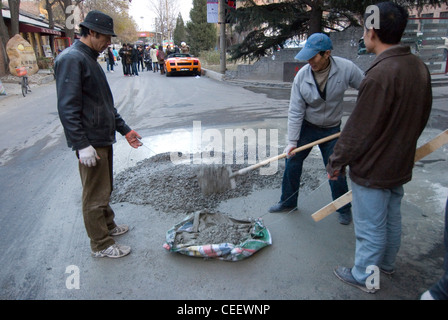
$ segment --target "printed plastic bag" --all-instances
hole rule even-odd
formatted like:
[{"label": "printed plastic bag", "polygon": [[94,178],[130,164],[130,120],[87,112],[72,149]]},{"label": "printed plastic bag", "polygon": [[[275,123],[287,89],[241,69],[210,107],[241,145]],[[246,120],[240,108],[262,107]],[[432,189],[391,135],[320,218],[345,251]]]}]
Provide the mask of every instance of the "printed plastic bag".
[{"label": "printed plastic bag", "polygon": [[195,213],[177,224],[166,233],[166,242],[163,247],[171,252],[176,252],[195,257],[212,258],[229,261],[238,261],[249,257],[263,248],[272,244],[271,234],[264,225],[261,218],[253,220],[238,220],[218,212],[210,212],[203,210]]}]

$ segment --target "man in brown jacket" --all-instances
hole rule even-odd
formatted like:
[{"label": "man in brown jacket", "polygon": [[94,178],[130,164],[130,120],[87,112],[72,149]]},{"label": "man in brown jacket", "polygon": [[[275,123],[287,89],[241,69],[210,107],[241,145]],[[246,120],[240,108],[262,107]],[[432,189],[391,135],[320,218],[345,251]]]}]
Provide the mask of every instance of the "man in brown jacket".
[{"label": "man in brown jacket", "polygon": [[[403,33],[407,23],[408,13],[401,7],[391,2],[378,3],[379,15],[379,27],[365,24],[364,39],[368,51],[378,55],[368,70],[359,90],[357,103],[342,132],[327,166],[328,178],[333,179],[344,173],[345,167],[349,166],[353,197],[352,206],[356,240],[355,262],[353,268],[338,267],[333,271],[337,277],[346,283],[372,293],[379,288],[378,278],[379,271],[390,274],[394,272],[395,259],[400,246],[401,232],[401,216],[400,207],[403,194],[403,185],[411,180],[417,141],[425,126],[430,114],[432,103],[431,77],[426,66],[418,57],[410,53],[410,48],[399,45]],[[366,15],[366,22],[371,21],[371,16]]]}]

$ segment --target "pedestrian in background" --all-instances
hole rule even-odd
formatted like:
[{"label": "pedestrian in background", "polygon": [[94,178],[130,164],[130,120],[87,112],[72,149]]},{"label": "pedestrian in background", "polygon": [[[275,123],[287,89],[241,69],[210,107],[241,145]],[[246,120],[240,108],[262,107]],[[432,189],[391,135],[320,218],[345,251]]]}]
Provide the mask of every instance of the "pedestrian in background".
[{"label": "pedestrian in background", "polygon": [[181,42],[180,52],[185,54],[189,54],[190,52],[190,48],[185,42]]},{"label": "pedestrian in background", "polygon": [[153,65],[153,73],[158,72],[159,67],[157,55],[157,49],[155,44],[154,43],[151,47],[150,51],[150,55]]},{"label": "pedestrian in background", "polygon": [[166,54],[165,53],[163,50],[163,46],[159,46],[158,50],[157,51],[157,58],[161,75],[164,75],[165,73],[165,66],[164,66]]},{"label": "pedestrian in background", "polygon": [[138,53],[138,49],[134,46],[132,46],[131,49],[131,74],[134,76],[139,76],[138,71],[138,58],[139,60]]},{"label": "pedestrian in background", "polygon": [[374,293],[379,286],[366,283],[375,267],[383,273],[390,274],[395,273],[395,260],[401,244],[401,203],[404,192],[403,185],[411,180],[417,141],[425,127],[431,111],[432,101],[431,77],[427,67],[420,58],[412,54],[409,46],[401,46],[400,42],[408,20],[408,13],[404,8],[392,2],[376,3],[380,17],[374,16],[380,28],[368,23],[373,13],[366,14],[364,29],[364,41],[368,52],[376,55],[360,87],[356,105],[345,126],[330,158],[327,170],[331,180],[344,174],[347,165],[349,170],[353,195],[353,218],[356,238],[355,259],[353,268],[337,267],[334,271],[335,275],[344,282],[367,292]]},{"label": "pedestrian in background", "polygon": [[[297,206],[303,163],[310,153],[311,149],[304,150],[293,155],[289,154],[294,149],[340,132],[341,121],[343,113],[343,100],[345,91],[350,87],[358,89],[363,77],[363,73],[353,62],[343,58],[331,56],[333,45],[331,39],[323,33],[315,33],[308,38],[305,46],[296,56],[296,60],[308,61],[307,65],[300,69],[295,78],[292,86],[288,117],[288,145],[283,152],[288,154],[282,182],[282,192],[280,201],[268,210],[272,213],[296,210]],[[334,181],[329,181],[333,200],[349,191],[345,175]],[[337,140],[337,138],[319,145],[325,166]],[[346,225],[351,223],[351,205],[349,204],[338,210],[340,223]]]},{"label": "pedestrian in background", "polygon": [[109,203],[113,185],[113,151],[112,146],[116,141],[115,135],[116,131],[125,136],[129,144],[135,149],[142,145],[139,140],[140,136],[126,124],[114,106],[114,100],[105,73],[97,60],[99,53],[105,50],[111,43],[111,37],[116,36],[113,29],[113,19],[100,11],[90,11],[81,25],[81,38],[59,55],[55,61],[55,73],[59,116],[63,126],[68,146],[75,150],[79,161],[79,170],[83,189],[82,194],[82,209],[85,227],[90,241],[91,250],[94,257],[101,257],[120,258],[130,253],[131,247],[115,243],[114,237],[129,231],[128,225],[116,225],[115,220],[115,214]]},{"label": "pedestrian in background", "polygon": [[[144,51],[142,46],[138,46],[137,50],[138,56],[137,68],[139,73],[141,71],[143,72],[145,67],[144,64]],[[141,70],[140,68],[141,65]]]},{"label": "pedestrian in background", "polygon": [[118,56],[118,52],[115,48],[115,46],[113,46],[112,50],[114,55],[115,65],[116,66],[118,66],[118,62],[120,59],[119,54]]},{"label": "pedestrian in background", "polygon": [[144,60],[147,71],[151,71],[152,69],[152,62],[150,54],[150,48],[149,46],[145,48],[144,53]]},{"label": "pedestrian in background", "polygon": [[109,71],[113,73],[114,72],[114,68],[115,62],[114,55],[111,47],[108,47],[105,56],[107,57],[106,61],[107,65],[107,69],[108,73]]},{"label": "pedestrian in background", "polygon": [[123,44],[122,48],[120,48],[119,53],[120,58],[121,58],[122,67],[123,71],[123,75],[126,76],[128,75],[128,72],[126,62],[126,58],[127,44]]},{"label": "pedestrian in background", "polygon": [[132,44],[128,43],[127,46],[127,48],[125,52],[126,68],[126,74],[127,76],[131,76],[133,75],[132,70]]}]

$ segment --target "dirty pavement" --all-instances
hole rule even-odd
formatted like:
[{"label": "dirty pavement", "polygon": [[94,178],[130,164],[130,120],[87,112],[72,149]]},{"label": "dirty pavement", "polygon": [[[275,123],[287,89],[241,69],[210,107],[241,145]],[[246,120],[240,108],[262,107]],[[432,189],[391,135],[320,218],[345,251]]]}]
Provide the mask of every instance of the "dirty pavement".
[{"label": "dirty pavement", "polygon": [[[67,193],[69,180],[78,183],[76,162],[65,168],[61,164],[51,168],[52,175],[46,179],[58,179],[60,196],[51,198],[44,206],[55,213],[45,215],[37,233],[29,233],[21,242],[44,244],[17,257],[0,271],[1,299],[152,300],[206,301],[212,300],[416,300],[442,273],[443,206],[448,194],[448,145],[415,164],[413,180],[406,185],[402,208],[403,216],[403,237],[395,274],[391,276],[381,274],[381,288],[376,294],[367,294],[344,284],[333,275],[332,270],[339,265],[349,266],[353,263],[355,242],[353,224],[346,226],[338,224],[336,213],[317,223],[310,216],[331,201],[330,191],[319,150],[314,148],[305,164],[298,211],[280,214],[267,213],[267,209],[279,200],[284,161],[279,161],[277,173],[270,175],[260,175],[257,170],[236,178],[236,187],[219,194],[203,195],[196,178],[200,166],[189,163],[174,164],[167,151],[159,152],[152,144],[155,140],[150,133],[139,129],[145,148],[138,151],[123,148],[125,141],[120,138],[115,147],[116,161],[112,206],[117,214],[118,223],[127,223],[131,231],[120,237],[120,241],[132,247],[131,255],[121,259],[91,259],[80,210],[79,188]],[[240,220],[260,218],[272,236],[272,244],[244,260],[233,262],[187,256],[167,251],[164,246],[167,231],[188,216],[202,209],[210,209]],[[437,105],[425,130],[419,141],[420,146],[447,128],[448,98],[447,87],[440,86],[433,89]],[[280,89],[284,96],[268,97],[273,91],[260,83],[246,82],[243,90],[241,84],[214,78],[213,73],[196,81],[216,81],[221,86],[230,86],[271,99],[282,101],[286,105],[288,87]],[[50,158],[45,164],[71,161],[73,156],[61,142],[51,149]],[[357,92],[349,91],[346,96],[345,121],[350,113]],[[79,271],[79,289],[69,289],[72,270]],[[52,86],[52,82],[35,87],[37,91],[47,89]],[[242,168],[248,164],[232,164],[232,172]],[[9,255],[15,252],[5,244],[2,248]],[[23,157],[35,161],[32,155],[24,150]],[[33,268],[39,276],[29,271],[31,265],[39,265]],[[54,208],[66,208],[63,214]],[[0,172],[2,177],[7,177],[7,172]],[[285,118],[275,120],[284,124]],[[170,123],[161,121],[168,128]],[[51,254],[44,254],[50,247]],[[38,170],[33,175],[39,176]]]}]

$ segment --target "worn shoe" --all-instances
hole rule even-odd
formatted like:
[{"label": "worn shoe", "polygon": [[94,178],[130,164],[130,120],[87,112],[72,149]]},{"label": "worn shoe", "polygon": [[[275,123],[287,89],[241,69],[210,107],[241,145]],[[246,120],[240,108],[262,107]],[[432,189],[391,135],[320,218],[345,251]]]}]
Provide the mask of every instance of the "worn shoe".
[{"label": "worn shoe", "polygon": [[347,212],[349,213],[339,213],[339,215],[338,220],[340,224],[344,225],[348,225],[350,224],[352,220],[352,216],[351,212]]},{"label": "worn shoe", "polygon": [[113,229],[109,231],[109,235],[112,236],[116,236],[121,235],[125,233],[129,230],[129,227],[126,225],[118,225]]},{"label": "worn shoe", "polygon": [[350,268],[342,267],[338,266],[335,270],[334,268],[334,272],[335,276],[345,283],[357,288],[365,292],[370,293],[375,293],[377,290],[373,288],[372,289],[368,289],[365,284],[359,283],[353,276]]},{"label": "worn shoe", "polygon": [[379,271],[385,274],[390,276],[394,274],[395,272],[395,270],[394,269],[390,270],[382,269],[384,268],[378,268],[381,270]]},{"label": "worn shoe", "polygon": [[127,255],[131,252],[131,248],[129,246],[121,245],[115,243],[109,247],[103,250],[95,252],[92,252],[92,256],[98,258],[104,257],[115,258],[119,258],[123,257]]},{"label": "worn shoe", "polygon": [[297,209],[297,207],[288,207],[284,206],[280,203],[277,203],[277,204],[271,207],[270,207],[268,211],[271,213],[276,213],[285,212],[296,211]]}]

